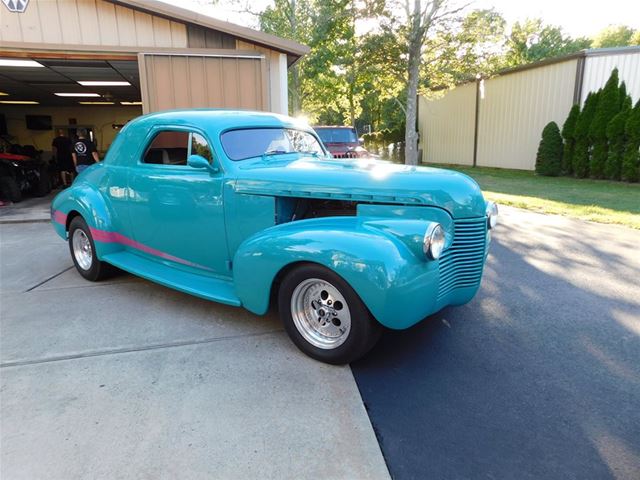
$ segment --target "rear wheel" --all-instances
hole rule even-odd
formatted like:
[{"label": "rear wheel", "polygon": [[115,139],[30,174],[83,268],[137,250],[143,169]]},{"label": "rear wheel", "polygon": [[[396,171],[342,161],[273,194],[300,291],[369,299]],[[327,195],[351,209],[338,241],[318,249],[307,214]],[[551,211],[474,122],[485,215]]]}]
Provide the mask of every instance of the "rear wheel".
[{"label": "rear wheel", "polygon": [[92,281],[97,281],[107,277],[113,272],[113,267],[107,263],[99,260],[96,255],[95,245],[89,228],[82,217],[78,216],[71,221],[69,229],[69,246],[71,255],[75,266],[78,272],[86,279]]},{"label": "rear wheel", "polygon": [[0,193],[2,197],[12,202],[16,203],[22,201],[22,194],[20,188],[18,184],[14,178],[10,176],[4,176],[0,178]]},{"label": "rear wheel", "polygon": [[368,310],[360,298],[345,280],[330,270],[318,265],[308,264],[299,267],[289,273],[280,286],[278,298],[280,316],[291,339],[298,348],[311,357],[330,364],[345,364],[356,360],[368,352],[376,344],[381,332],[381,327]]}]

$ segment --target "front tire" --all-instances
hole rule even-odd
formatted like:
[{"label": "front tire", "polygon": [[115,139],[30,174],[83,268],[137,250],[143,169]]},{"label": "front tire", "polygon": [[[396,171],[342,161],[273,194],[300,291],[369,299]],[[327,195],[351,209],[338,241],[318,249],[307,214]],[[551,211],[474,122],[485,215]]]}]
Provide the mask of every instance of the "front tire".
[{"label": "front tire", "polygon": [[70,222],[68,239],[71,256],[78,272],[86,279],[92,281],[98,281],[107,277],[112,273],[113,267],[105,262],[100,261],[96,255],[95,245],[89,228],[85,221],[82,217],[77,216]]},{"label": "front tire", "polygon": [[382,327],[373,317],[357,294],[345,280],[327,268],[312,264],[306,264],[295,269],[288,274],[281,283],[278,294],[279,312],[286,331],[293,342],[298,348],[310,357],[329,364],[346,364],[361,358],[373,347],[379,338]]}]

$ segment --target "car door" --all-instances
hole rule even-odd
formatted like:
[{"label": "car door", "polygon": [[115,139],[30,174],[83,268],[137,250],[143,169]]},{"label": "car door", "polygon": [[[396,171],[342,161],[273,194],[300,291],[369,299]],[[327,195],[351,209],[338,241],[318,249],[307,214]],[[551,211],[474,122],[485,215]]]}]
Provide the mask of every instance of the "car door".
[{"label": "car door", "polygon": [[[156,126],[151,133],[144,148],[140,150],[138,161],[129,174],[130,220],[135,241],[135,252],[173,266],[226,276],[231,275],[228,268],[229,260],[224,223],[223,200],[223,171],[204,132],[196,129]],[[187,158],[191,153],[203,156],[218,169],[215,173],[206,169],[197,169],[187,165]]]}]

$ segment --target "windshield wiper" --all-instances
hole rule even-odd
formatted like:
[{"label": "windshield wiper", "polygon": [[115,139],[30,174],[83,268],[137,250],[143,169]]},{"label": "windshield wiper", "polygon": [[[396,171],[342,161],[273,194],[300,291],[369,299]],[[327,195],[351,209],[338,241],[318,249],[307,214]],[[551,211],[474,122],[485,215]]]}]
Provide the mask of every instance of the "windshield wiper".
[{"label": "windshield wiper", "polygon": [[262,154],[262,159],[265,160],[269,156],[280,155],[290,153],[294,153],[279,149],[274,149],[276,150],[271,150],[267,151]]}]

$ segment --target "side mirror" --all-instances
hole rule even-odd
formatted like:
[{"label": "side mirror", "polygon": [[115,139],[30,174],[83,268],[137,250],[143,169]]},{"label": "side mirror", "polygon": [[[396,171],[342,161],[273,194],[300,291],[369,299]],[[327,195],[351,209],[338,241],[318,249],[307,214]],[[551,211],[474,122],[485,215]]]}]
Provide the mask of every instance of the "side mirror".
[{"label": "side mirror", "polygon": [[187,165],[193,168],[200,169],[204,169],[208,170],[212,173],[218,173],[219,169],[211,165],[207,159],[200,155],[193,154],[188,157],[187,161]]},{"label": "side mirror", "polygon": [[362,145],[364,144],[364,139],[363,137],[359,137],[358,140],[359,144]]}]

